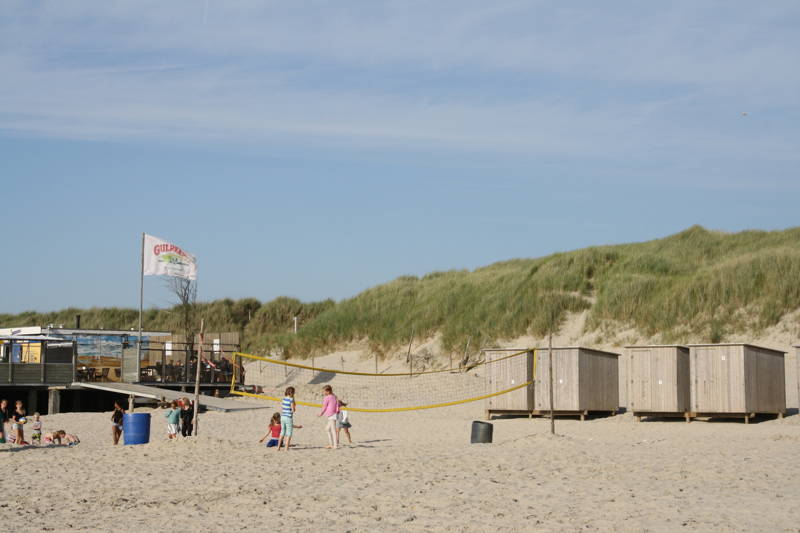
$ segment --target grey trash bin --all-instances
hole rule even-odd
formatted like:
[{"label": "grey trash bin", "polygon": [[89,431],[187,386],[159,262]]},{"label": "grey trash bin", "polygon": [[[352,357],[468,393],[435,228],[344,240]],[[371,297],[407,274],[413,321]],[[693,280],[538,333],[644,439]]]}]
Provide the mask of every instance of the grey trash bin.
[{"label": "grey trash bin", "polygon": [[493,433],[493,424],[481,421],[473,421],[471,431],[471,443],[492,443]]}]

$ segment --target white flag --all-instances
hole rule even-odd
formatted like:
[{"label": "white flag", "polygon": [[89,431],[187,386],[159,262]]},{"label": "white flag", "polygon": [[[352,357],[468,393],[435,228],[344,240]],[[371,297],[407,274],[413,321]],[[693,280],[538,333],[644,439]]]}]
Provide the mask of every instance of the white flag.
[{"label": "white flag", "polygon": [[178,246],[150,235],[145,235],[144,244],[144,275],[164,275],[196,280],[197,276],[197,267],[196,258],[183,250]]}]

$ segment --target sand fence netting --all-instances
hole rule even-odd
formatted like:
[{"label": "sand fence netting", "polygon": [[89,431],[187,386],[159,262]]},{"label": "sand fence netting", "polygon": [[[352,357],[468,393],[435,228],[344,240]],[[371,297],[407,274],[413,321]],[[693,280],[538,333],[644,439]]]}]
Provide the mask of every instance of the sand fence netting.
[{"label": "sand fence netting", "polygon": [[530,385],[530,381],[500,390],[494,381],[486,379],[487,366],[501,364],[513,371],[519,366],[520,375],[525,375],[528,349],[491,360],[483,360],[462,367],[413,373],[376,373],[352,372],[308,366],[277,359],[236,352],[233,356],[235,365],[244,369],[240,372],[235,372],[231,385],[231,394],[258,398],[270,401],[280,401],[287,387],[294,387],[296,402],[300,405],[319,407],[320,390],[326,385],[330,385],[339,399],[347,403],[350,410],[365,412],[390,412],[437,408],[476,401],[508,393]]}]

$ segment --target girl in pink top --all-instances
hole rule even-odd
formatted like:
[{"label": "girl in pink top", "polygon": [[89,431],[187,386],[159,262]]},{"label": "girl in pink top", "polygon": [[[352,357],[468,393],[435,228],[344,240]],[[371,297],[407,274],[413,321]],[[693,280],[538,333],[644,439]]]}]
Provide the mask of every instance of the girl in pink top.
[{"label": "girl in pink top", "polygon": [[326,427],[326,433],[328,438],[329,444],[326,448],[331,449],[338,449],[338,438],[336,430],[336,425],[337,415],[339,411],[338,399],[333,393],[331,386],[327,385],[323,389],[324,398],[321,411],[317,416],[326,416],[328,419]]}]

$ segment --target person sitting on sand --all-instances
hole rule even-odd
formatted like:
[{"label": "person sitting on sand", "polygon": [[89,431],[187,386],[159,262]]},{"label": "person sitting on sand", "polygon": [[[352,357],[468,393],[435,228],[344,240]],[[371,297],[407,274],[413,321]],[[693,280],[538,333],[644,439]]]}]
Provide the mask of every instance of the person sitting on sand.
[{"label": "person sitting on sand", "polygon": [[50,433],[44,434],[43,439],[43,444],[58,444],[58,445],[62,444],[62,438],[67,435],[64,430],[58,430]]},{"label": "person sitting on sand", "polygon": [[74,446],[80,443],[79,438],[73,434],[68,434],[63,430],[57,430],[57,431],[44,435],[43,440],[44,444],[53,444],[70,446]]},{"label": "person sitting on sand", "polygon": [[31,440],[32,444],[41,445],[42,432],[43,424],[40,418],[40,413],[36,412],[34,415],[34,420],[31,429],[32,429]]},{"label": "person sitting on sand", "polygon": [[349,420],[349,414],[348,410],[342,408],[346,408],[347,404],[339,399],[339,412],[337,416],[336,426],[337,440],[339,442],[339,433],[343,428],[348,439],[348,444],[352,444],[350,429],[352,425]]},{"label": "person sitting on sand", "polygon": [[[281,429],[279,437],[282,439],[287,452],[289,450],[294,427],[293,420],[296,409],[296,405],[294,397],[295,393],[294,387],[288,387],[285,391],[285,396],[282,400],[281,407],[282,407],[281,416]],[[277,451],[280,451],[281,447],[280,445]]]},{"label": "person sitting on sand", "polygon": [[268,425],[267,432],[258,442],[261,443],[269,436],[271,436],[266,445],[267,448],[279,446],[281,429],[281,417],[280,413],[276,412],[272,416]]},{"label": "person sitting on sand", "polygon": [[328,438],[329,444],[326,448],[331,449],[338,449],[338,438],[336,430],[336,424],[337,416],[339,411],[338,400],[329,384],[323,387],[323,393],[324,397],[321,411],[318,414],[318,416],[325,416],[328,421],[326,425],[326,434]]}]

